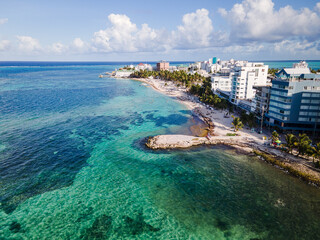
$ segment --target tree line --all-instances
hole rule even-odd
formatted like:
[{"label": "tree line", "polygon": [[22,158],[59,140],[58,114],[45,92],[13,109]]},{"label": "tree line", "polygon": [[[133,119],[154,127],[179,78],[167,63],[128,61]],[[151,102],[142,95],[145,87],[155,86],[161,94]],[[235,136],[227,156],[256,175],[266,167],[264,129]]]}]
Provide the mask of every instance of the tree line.
[{"label": "tree line", "polygon": [[172,81],[178,84],[185,86],[189,88],[190,86],[196,82],[198,83],[202,83],[206,78],[197,73],[191,74],[184,71],[175,71],[171,72],[167,70],[155,71],[143,70],[139,70],[141,71],[136,71],[130,75],[130,77],[135,78],[150,78],[148,77],[158,78],[163,80]]},{"label": "tree line", "polygon": [[[298,137],[293,134],[286,134],[285,137],[286,142],[287,143],[283,144],[284,149],[283,150],[291,154],[293,154],[294,149],[297,152],[296,156],[301,156],[312,157],[315,165],[315,167],[320,168],[320,142],[314,145],[312,145],[312,141],[304,132],[303,134],[299,134]],[[278,132],[274,131],[271,136],[272,142],[276,142],[280,138]],[[314,162],[316,158],[318,161]]]}]

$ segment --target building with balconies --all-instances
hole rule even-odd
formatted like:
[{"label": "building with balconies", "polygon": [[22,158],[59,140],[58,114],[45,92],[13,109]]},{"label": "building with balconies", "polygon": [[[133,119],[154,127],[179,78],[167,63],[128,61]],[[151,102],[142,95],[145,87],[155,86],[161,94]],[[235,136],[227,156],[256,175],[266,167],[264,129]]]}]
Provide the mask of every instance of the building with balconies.
[{"label": "building with balconies", "polygon": [[267,112],[268,112],[270,97],[270,91],[271,85],[266,85],[268,86],[253,86],[253,87],[256,91],[255,97],[252,101],[252,108],[258,118],[260,118]]},{"label": "building with balconies", "polygon": [[238,105],[241,100],[252,100],[255,96],[256,91],[252,86],[262,86],[267,84],[267,80],[268,66],[261,63],[254,63],[248,62],[242,66],[238,66],[234,68],[234,73],[232,79],[232,85],[230,97],[230,102],[234,104]]},{"label": "building with balconies", "polygon": [[284,74],[272,81],[272,86],[270,90],[270,100],[268,112],[266,116],[267,123],[271,126],[278,127],[283,130],[287,130],[303,132],[307,131],[316,133],[320,131],[320,74],[302,74],[298,77],[296,73],[291,74]]}]

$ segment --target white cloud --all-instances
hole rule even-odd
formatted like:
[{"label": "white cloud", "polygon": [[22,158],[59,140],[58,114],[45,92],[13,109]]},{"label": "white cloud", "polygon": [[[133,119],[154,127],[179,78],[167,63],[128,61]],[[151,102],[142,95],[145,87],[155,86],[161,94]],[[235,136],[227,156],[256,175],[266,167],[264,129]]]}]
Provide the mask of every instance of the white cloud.
[{"label": "white cloud", "polygon": [[9,49],[10,45],[10,41],[6,40],[2,40],[1,42],[0,40],[0,51],[4,51]]},{"label": "white cloud", "polygon": [[67,47],[61,43],[58,42],[53,44],[52,45],[49,49],[50,50],[54,53],[58,54],[65,53],[68,49],[68,47]]},{"label": "white cloud", "polygon": [[175,44],[179,47],[185,48],[194,47],[200,48],[201,47],[207,47],[211,45],[212,36],[213,30],[212,22],[208,15],[209,15],[209,11],[205,9],[199,9],[194,13],[189,13],[184,15],[182,19],[183,26],[178,26],[178,30],[173,32]]},{"label": "white cloud", "polygon": [[288,52],[295,53],[299,51],[299,52],[303,52],[307,55],[309,53],[315,53],[320,51],[317,48],[318,44],[319,46],[320,41],[312,42],[310,42],[306,40],[302,41],[290,40],[284,40],[282,41],[274,44],[274,50],[277,52]]},{"label": "white cloud", "polygon": [[134,41],[135,35],[138,30],[136,24],[132,23],[129,17],[125,15],[115,14],[109,14],[108,18],[112,25],[111,27],[104,30],[101,30],[95,33],[94,34],[93,42],[95,46],[101,50],[106,52],[117,51],[132,52],[137,51],[134,45]]},{"label": "white cloud", "polygon": [[29,36],[17,36],[18,42],[18,49],[22,51],[29,52],[38,51],[42,49],[38,40],[33,38]]},{"label": "white cloud", "polygon": [[219,8],[218,11],[220,14],[220,15],[224,17],[227,16],[228,13],[226,9],[222,8]]},{"label": "white cloud", "polygon": [[231,37],[241,41],[241,40],[250,41],[280,41],[289,37],[316,38],[320,36],[320,17],[318,13],[307,8],[296,10],[289,5],[277,10],[274,7],[272,0],[245,0],[239,4],[235,4],[231,10],[220,9],[219,13],[228,20],[231,26]]},{"label": "white cloud", "polygon": [[8,18],[0,18],[0,25],[3,24],[7,23],[8,22]]},{"label": "white cloud", "polygon": [[318,2],[315,7],[315,10],[319,12],[320,12],[320,2]]},{"label": "white cloud", "polygon": [[240,46],[242,45],[234,45],[222,48],[225,53],[238,54],[246,54],[244,55],[256,54],[261,51],[265,49],[265,47],[263,44],[253,43],[249,43],[251,44]]},{"label": "white cloud", "polygon": [[177,29],[171,32],[151,28],[148,24],[142,24],[140,28],[127,17],[129,16],[117,14],[110,14],[108,18],[111,25],[109,28],[95,32],[92,41],[95,51],[100,52],[132,52],[145,51],[143,52],[167,51],[171,49],[192,48],[200,48],[212,45],[213,28],[211,18],[210,20],[208,10],[204,9],[199,9],[195,11],[197,12],[185,14],[182,19],[182,25],[178,26]]},{"label": "white cloud", "polygon": [[80,38],[75,38],[72,43],[72,46],[76,48],[77,49],[83,49],[85,46],[84,40],[83,42]]}]

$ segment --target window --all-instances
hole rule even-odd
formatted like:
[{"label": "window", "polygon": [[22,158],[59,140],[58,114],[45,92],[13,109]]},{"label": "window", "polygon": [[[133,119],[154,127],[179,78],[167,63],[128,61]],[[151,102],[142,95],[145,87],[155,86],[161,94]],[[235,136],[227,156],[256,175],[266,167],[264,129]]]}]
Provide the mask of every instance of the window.
[{"label": "window", "polygon": [[304,118],[300,117],[297,119],[300,121],[308,121],[308,118]]},{"label": "window", "polygon": [[312,110],[320,110],[320,106],[309,106],[309,109]]},{"label": "window", "polygon": [[305,97],[311,97],[311,94],[309,93],[303,93],[302,96]]}]

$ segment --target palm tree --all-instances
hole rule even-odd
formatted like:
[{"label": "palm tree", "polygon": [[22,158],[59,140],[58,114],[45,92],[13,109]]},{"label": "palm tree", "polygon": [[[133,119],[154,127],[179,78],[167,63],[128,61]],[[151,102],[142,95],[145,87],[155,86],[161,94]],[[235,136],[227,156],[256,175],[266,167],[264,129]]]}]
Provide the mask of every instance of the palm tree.
[{"label": "palm tree", "polygon": [[243,124],[240,119],[239,117],[235,117],[232,115],[233,120],[232,123],[235,133],[236,132],[241,129],[243,128]]},{"label": "palm tree", "polygon": [[279,135],[276,131],[273,131],[272,134],[273,135],[269,138],[272,139],[272,143],[277,142],[275,141],[279,140],[280,136]]},{"label": "palm tree", "polygon": [[295,144],[296,147],[297,145],[298,152],[297,156],[302,155],[303,155],[307,152],[309,148],[311,148],[310,144],[311,142],[310,138],[305,134],[299,134],[299,136],[298,140]]},{"label": "palm tree", "polygon": [[288,152],[292,154],[293,149],[295,146],[296,141],[297,143],[297,139],[295,135],[291,134],[287,134],[285,137],[286,141],[285,147],[286,146],[288,150]]},{"label": "palm tree", "polygon": [[313,153],[312,155],[313,159],[313,163],[315,158],[320,160],[320,142],[318,143],[317,143],[315,147],[312,147]]}]

